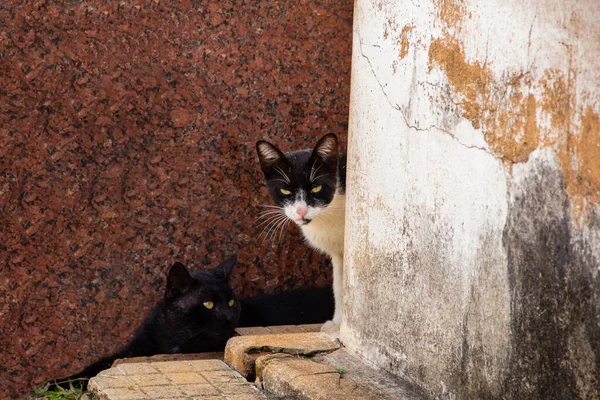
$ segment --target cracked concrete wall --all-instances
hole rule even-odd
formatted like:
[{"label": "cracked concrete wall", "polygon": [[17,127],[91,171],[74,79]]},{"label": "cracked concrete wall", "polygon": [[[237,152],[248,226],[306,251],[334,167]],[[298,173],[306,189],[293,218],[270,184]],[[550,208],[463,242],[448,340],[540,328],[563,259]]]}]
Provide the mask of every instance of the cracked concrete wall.
[{"label": "cracked concrete wall", "polygon": [[346,230],[344,316],[340,333],[344,344],[381,367],[415,381],[437,398],[492,398],[600,399],[600,86],[600,2],[593,0],[566,3],[559,0],[434,0],[430,1],[359,0],[355,1]]}]

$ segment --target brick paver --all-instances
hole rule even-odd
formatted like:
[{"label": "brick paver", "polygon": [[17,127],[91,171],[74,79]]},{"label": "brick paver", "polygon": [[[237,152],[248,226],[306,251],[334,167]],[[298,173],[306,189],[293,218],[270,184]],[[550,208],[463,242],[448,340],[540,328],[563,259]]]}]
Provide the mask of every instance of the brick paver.
[{"label": "brick paver", "polygon": [[300,333],[319,332],[322,324],[308,324],[304,325],[283,325],[279,326],[259,327],[245,327],[237,328],[236,331],[240,336],[261,335],[267,334],[290,333]]},{"label": "brick paver", "polygon": [[121,364],[102,372],[96,377],[91,379],[88,386],[101,400],[144,400],[156,399],[243,400],[260,400],[265,398],[261,391],[253,384],[249,383],[238,373],[229,368],[225,363],[219,360],[195,360],[191,361],[178,361],[146,362],[130,364]]},{"label": "brick paver", "polygon": [[292,398],[301,392],[303,398],[313,400],[400,400],[400,398],[384,397],[380,394],[370,392],[369,388],[364,387],[352,380],[343,377],[343,372],[331,366],[315,362],[309,359],[288,356],[284,357],[274,357],[263,356],[257,360],[257,366],[261,371],[260,378],[266,390],[280,398]]},{"label": "brick paver", "polygon": [[[333,400],[421,400],[427,397],[411,382],[405,382],[366,365],[362,360],[344,349],[336,338],[319,332],[320,325],[243,328],[238,328],[238,336],[229,340],[222,360],[222,354],[214,354],[220,359],[205,359],[209,355],[179,355],[171,361],[165,355],[133,360],[139,362],[129,363],[125,360],[91,379],[88,388],[101,400],[257,400],[276,399]],[[246,379],[256,380],[257,384],[249,383]],[[189,356],[188,361],[181,358]]]},{"label": "brick paver", "polygon": [[224,361],[240,373],[246,378],[251,378],[254,374],[254,362],[256,358],[262,354],[271,353],[284,353],[299,356],[310,356],[319,353],[330,352],[336,350],[340,347],[339,341],[325,334],[318,332],[309,332],[307,333],[292,333],[264,334],[252,336],[240,336],[231,338],[227,343],[224,357]]}]

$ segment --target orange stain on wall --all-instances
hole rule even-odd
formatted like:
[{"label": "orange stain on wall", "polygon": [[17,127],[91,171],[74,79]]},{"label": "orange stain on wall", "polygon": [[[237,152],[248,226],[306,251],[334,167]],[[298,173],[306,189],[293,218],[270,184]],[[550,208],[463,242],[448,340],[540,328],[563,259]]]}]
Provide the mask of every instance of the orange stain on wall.
[{"label": "orange stain on wall", "polygon": [[[566,190],[571,199],[573,216],[577,221],[600,200],[600,117],[589,105],[584,111],[574,105],[574,94],[559,70],[546,71],[545,78],[535,83],[527,73],[519,72],[511,74],[501,80],[496,79],[488,68],[477,61],[468,62],[464,52],[457,40],[453,38],[434,39],[429,49],[429,70],[436,67],[444,72],[453,90],[450,101],[456,107],[459,114],[472,122],[473,126],[483,131],[485,139],[493,153],[509,165],[527,162],[532,151],[544,147],[553,147],[559,156]],[[550,120],[549,128],[539,123],[538,116]],[[534,88],[542,89],[538,98],[532,93]]]}]

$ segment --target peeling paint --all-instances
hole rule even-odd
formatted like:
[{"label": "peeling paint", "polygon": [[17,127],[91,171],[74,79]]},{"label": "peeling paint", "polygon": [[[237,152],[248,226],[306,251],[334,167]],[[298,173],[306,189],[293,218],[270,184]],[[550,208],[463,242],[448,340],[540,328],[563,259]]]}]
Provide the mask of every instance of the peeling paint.
[{"label": "peeling paint", "polygon": [[483,117],[483,109],[481,105],[488,96],[489,91],[488,89],[490,78],[488,71],[476,62],[467,64],[465,56],[457,41],[450,39],[435,39],[431,44],[429,50],[429,70],[436,66],[445,72],[449,82],[460,97],[459,99],[453,100],[454,104],[460,109],[462,115],[473,123],[474,128],[480,128]]},{"label": "peeling paint", "polygon": [[467,63],[464,52],[455,40],[437,39],[432,42],[429,51],[429,68],[436,66],[443,70],[459,98],[451,100],[463,117],[471,121],[474,127],[483,129],[485,138],[493,152],[506,162],[513,163],[527,162],[530,153],[536,149],[540,141],[540,133],[536,119],[537,103],[533,94],[525,94],[522,85],[526,75],[522,73],[507,77],[506,83],[494,81],[492,73],[478,62]]},{"label": "peeling paint", "polygon": [[[537,82],[533,81],[527,72],[521,71],[509,74],[499,81],[487,67],[476,61],[467,62],[464,52],[457,40],[450,38],[433,39],[429,49],[429,69],[437,67],[443,71],[453,89],[453,96],[448,100],[460,115],[472,122],[474,127],[483,131],[485,139],[494,153],[508,164],[527,162],[531,153],[538,148],[553,147],[559,155],[568,194],[573,203],[573,216],[577,221],[600,200],[600,127],[598,114],[589,105],[581,115],[573,100],[574,95],[560,72],[551,70],[545,72],[545,78]],[[545,127],[538,123],[538,114],[550,121],[550,127]],[[533,93],[537,91],[541,93],[539,102]],[[578,117],[582,120],[578,127],[574,122]]]},{"label": "peeling paint", "polygon": [[529,159],[529,155],[538,147],[540,140],[540,134],[536,118],[537,103],[534,95],[530,94],[526,95],[517,91],[513,91],[508,97],[506,102],[502,110],[490,117],[486,122],[488,129],[483,135],[493,151],[497,154],[501,155],[505,160],[509,160],[513,163],[525,162]]},{"label": "peeling paint", "polygon": [[[564,176],[566,190],[571,200],[575,216],[578,220],[600,200],[600,117],[591,106],[587,106],[584,112],[579,113],[575,105],[574,95],[569,88],[573,82],[567,82],[560,71],[553,70],[546,71],[545,78],[540,82],[542,89],[541,111],[550,116],[552,130],[557,138],[548,135],[543,144],[547,146],[552,146],[557,149]],[[577,118],[581,119],[578,130],[574,122]]]},{"label": "peeling paint", "polygon": [[409,44],[408,35],[415,27],[412,25],[405,25],[402,30],[399,38],[398,43],[400,46],[400,59],[404,59],[408,53],[409,48]]},{"label": "peeling paint", "polygon": [[561,72],[557,70],[550,70],[545,72],[545,76],[540,82],[542,89],[542,95],[541,108],[543,112],[551,116],[551,125],[554,130],[562,135],[566,135],[571,124],[571,111],[573,104],[573,100],[568,88],[568,85],[563,78]]},{"label": "peeling paint", "polygon": [[565,177],[566,189],[574,204],[574,208],[577,212],[576,216],[587,216],[586,212],[594,207],[600,200],[600,116],[588,106],[582,117],[581,124],[578,135],[570,135],[559,153],[563,170]]},{"label": "peeling paint", "polygon": [[446,28],[456,28],[460,29],[463,19],[466,14],[466,8],[463,0],[435,0],[433,1],[438,11],[438,15],[439,19],[443,22]]}]

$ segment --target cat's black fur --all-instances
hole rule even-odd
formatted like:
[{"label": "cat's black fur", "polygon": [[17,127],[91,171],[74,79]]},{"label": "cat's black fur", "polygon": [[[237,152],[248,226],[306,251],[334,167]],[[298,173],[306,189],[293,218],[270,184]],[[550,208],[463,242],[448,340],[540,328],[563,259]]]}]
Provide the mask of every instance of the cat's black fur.
[{"label": "cat's black fur", "polygon": [[325,288],[309,288],[292,291],[254,297],[246,299],[241,299],[242,311],[239,323],[239,327],[260,326],[289,325],[311,324],[322,323],[332,316],[334,308],[334,302],[331,287]]},{"label": "cat's black fur", "polygon": [[[94,363],[75,375],[57,381],[77,380],[84,389],[88,382],[80,379],[93,377],[103,370],[110,368],[116,359],[161,354],[210,352],[223,350],[226,342],[234,333],[239,321],[241,305],[228,283],[228,278],[238,259],[235,255],[211,270],[189,273],[183,264],[176,262],[170,269],[167,275],[167,283],[164,297],[155,306],[130,343],[121,350]],[[213,305],[210,310],[203,304],[211,301]],[[229,305],[232,299],[234,304]]]},{"label": "cat's black fur", "polygon": [[[330,288],[303,289],[271,295],[266,295],[240,300],[236,297],[228,283],[228,278],[237,262],[237,257],[233,256],[212,270],[194,272],[189,274],[185,266],[177,262],[169,270],[164,298],[158,302],[135,335],[131,342],[118,352],[93,363],[80,372],[67,378],[59,379],[55,382],[73,381],[73,385],[86,389],[88,378],[94,377],[100,372],[111,367],[115,359],[173,353],[196,353],[223,350],[227,341],[234,333],[234,329],[238,326],[292,325],[318,323],[325,321],[333,311],[333,298]],[[202,304],[207,301],[212,301],[214,305],[211,311]],[[228,305],[230,300],[234,300],[233,308]],[[49,389],[57,389],[54,383]]]}]

